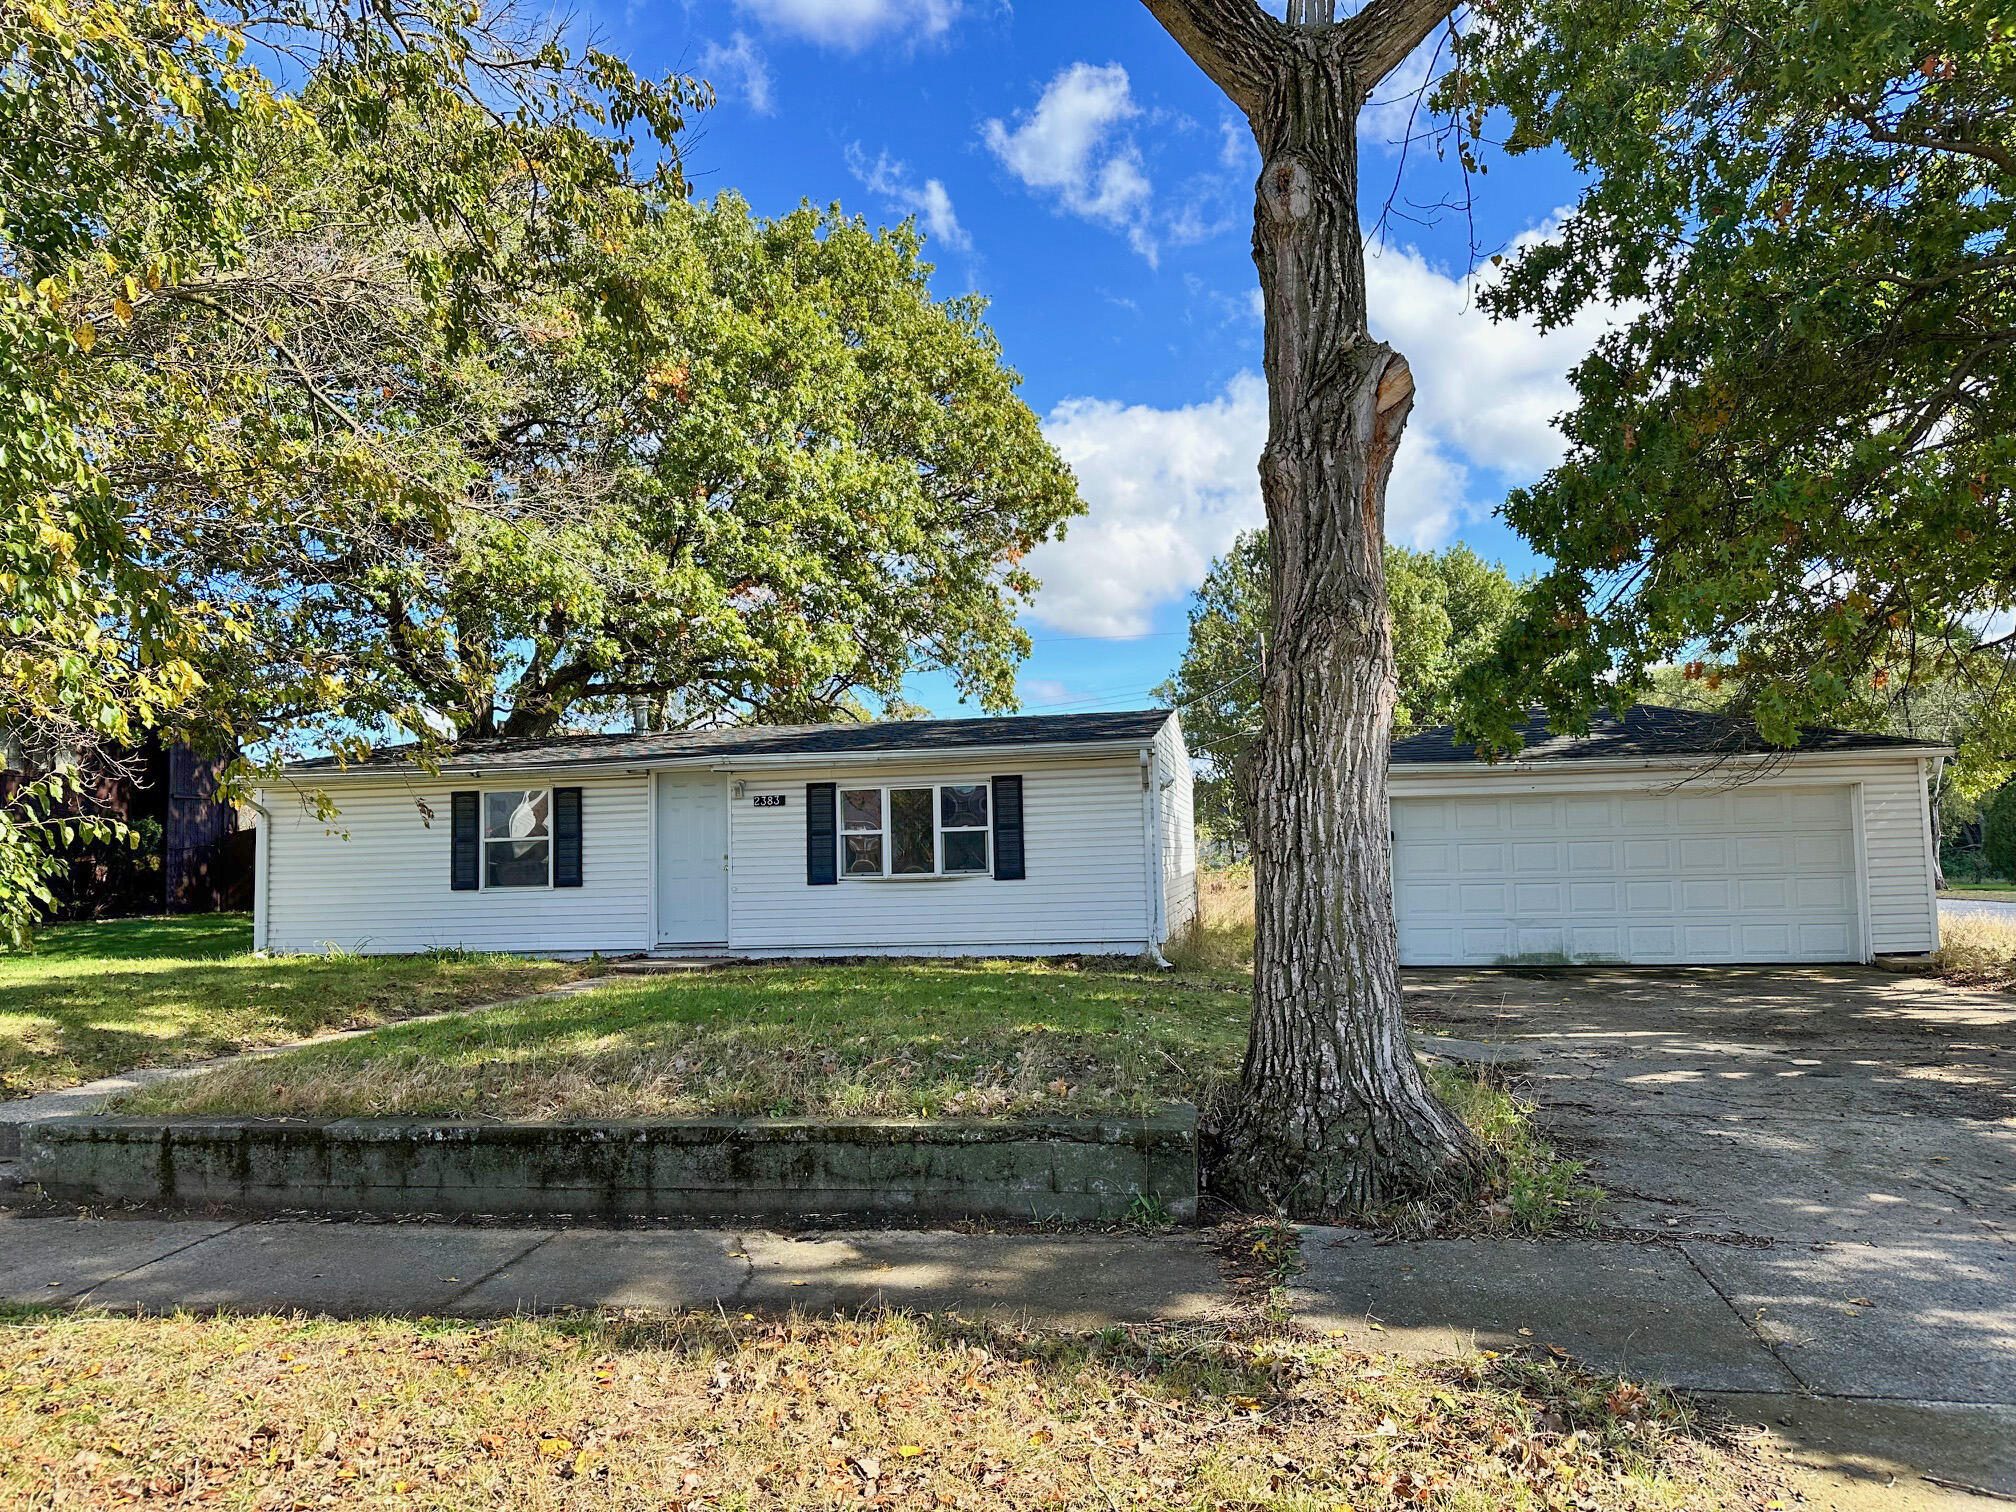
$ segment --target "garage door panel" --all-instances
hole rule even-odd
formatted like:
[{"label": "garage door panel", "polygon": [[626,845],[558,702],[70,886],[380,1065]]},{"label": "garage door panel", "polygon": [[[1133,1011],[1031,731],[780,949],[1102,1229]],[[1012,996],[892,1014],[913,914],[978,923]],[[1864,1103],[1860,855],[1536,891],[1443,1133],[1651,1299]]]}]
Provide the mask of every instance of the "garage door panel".
[{"label": "garage door panel", "polygon": [[1855,959],[1862,936],[1848,788],[1760,788],[1714,793],[1617,794],[1394,799],[1395,887],[1403,963],[1486,964],[1526,957],[1661,963]]},{"label": "garage door panel", "polygon": [[1571,955],[1583,959],[1598,957],[1621,960],[1625,954],[1622,927],[1617,925],[1597,926],[1572,926],[1568,932],[1568,949]]},{"label": "garage door panel", "polygon": [[1624,869],[1629,872],[1669,872],[1674,866],[1674,845],[1664,838],[1628,838],[1622,842]]},{"label": "garage door panel", "polygon": [[1847,835],[1803,834],[1795,837],[1793,847],[1794,858],[1801,872],[1837,872],[1852,865],[1852,843]]},{"label": "garage door panel", "polygon": [[1665,914],[1675,912],[1678,906],[1675,885],[1670,881],[1631,881],[1625,887],[1627,913],[1638,915]]},{"label": "garage door panel", "polygon": [[1627,945],[1624,955],[1631,961],[1662,963],[1677,959],[1679,954],[1678,929],[1673,925],[1632,924],[1625,929]]},{"label": "garage door panel", "polygon": [[1683,880],[1679,886],[1679,906],[1686,914],[1728,914],[1735,908],[1734,889],[1727,878],[1698,878]]},{"label": "garage door panel", "polygon": [[1807,923],[1799,926],[1798,945],[1801,952],[1810,957],[1822,959],[1843,959],[1852,957],[1854,940],[1850,925],[1831,923]]},{"label": "garage door panel", "polygon": [[1747,911],[1783,912],[1791,906],[1792,879],[1783,877],[1745,878],[1738,882],[1736,890],[1738,906]]},{"label": "garage door panel", "polygon": [[1578,882],[1571,884],[1568,903],[1571,911],[1578,916],[1609,915],[1623,912],[1623,890],[1619,884],[1612,882]]},{"label": "garage door panel", "polygon": [[1612,799],[1605,797],[1573,797],[1564,801],[1563,823],[1571,833],[1610,829],[1615,823],[1615,805]]},{"label": "garage door panel", "polygon": [[1456,906],[1455,890],[1453,884],[1421,882],[1402,884],[1396,888],[1396,900],[1400,912],[1417,916],[1452,912]]},{"label": "garage door panel", "polygon": [[1567,842],[1566,857],[1569,867],[1575,872],[1600,871],[1614,871],[1620,863],[1621,847],[1619,843],[1611,840],[1577,840]]},{"label": "garage door panel", "polygon": [[1729,846],[1722,837],[1689,836],[1681,839],[1678,846],[1680,866],[1685,870],[1725,872],[1729,865]]}]

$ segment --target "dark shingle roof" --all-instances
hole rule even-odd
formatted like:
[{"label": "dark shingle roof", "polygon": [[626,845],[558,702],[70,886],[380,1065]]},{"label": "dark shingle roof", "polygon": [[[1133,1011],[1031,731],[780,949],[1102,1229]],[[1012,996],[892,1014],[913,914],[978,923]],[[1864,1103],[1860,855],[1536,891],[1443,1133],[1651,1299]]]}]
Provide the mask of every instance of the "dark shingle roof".
[{"label": "dark shingle roof", "polygon": [[[1766,743],[1749,721],[1718,714],[1642,704],[1630,708],[1621,719],[1605,712],[1594,718],[1588,736],[1562,736],[1550,732],[1544,712],[1532,712],[1521,731],[1525,743],[1517,758],[1522,761],[1620,760],[1778,753],[1783,754],[1869,750],[1938,749],[1938,743],[1912,738],[1824,728],[1802,729],[1798,746],[1788,750]],[[1394,741],[1390,759],[1397,764],[1457,764],[1477,761],[1475,746],[1455,742],[1453,727],[1444,725]]]},{"label": "dark shingle roof", "polygon": [[[1151,739],[1170,717],[1168,709],[1076,714],[782,726],[746,726],[656,734],[577,734],[464,742],[440,762],[444,770],[527,768],[674,758],[715,758],[781,755],[847,755],[890,752],[930,752],[1056,744],[1091,744]],[[348,768],[359,772],[406,767],[415,746],[384,747]],[[327,772],[339,769],[333,756],[294,763],[288,771]]]}]

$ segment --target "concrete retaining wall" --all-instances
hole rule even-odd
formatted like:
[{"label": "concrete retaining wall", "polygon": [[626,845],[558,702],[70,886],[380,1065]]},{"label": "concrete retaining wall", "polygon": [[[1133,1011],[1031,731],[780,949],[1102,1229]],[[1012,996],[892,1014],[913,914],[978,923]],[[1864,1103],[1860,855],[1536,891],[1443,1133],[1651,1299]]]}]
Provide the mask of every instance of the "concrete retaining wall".
[{"label": "concrete retaining wall", "polygon": [[568,1124],[358,1119],[326,1121],[180,1118],[90,1117],[29,1124],[22,1131],[23,1174],[57,1197],[257,1209],[395,1213],[576,1215],[609,1218],[839,1214],[1097,1220],[1123,1218],[1138,1195],[1153,1198],[1178,1222],[1195,1219],[1198,1187],[1196,1109],[1182,1105],[1148,1120],[715,1119]]}]

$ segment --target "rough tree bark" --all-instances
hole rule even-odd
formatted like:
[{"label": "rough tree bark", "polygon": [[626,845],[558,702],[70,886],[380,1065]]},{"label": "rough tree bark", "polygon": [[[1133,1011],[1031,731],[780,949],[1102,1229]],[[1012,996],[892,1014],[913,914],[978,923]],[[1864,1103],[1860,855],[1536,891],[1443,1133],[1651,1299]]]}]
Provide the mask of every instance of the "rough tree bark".
[{"label": "rough tree bark", "polygon": [[1247,115],[1262,155],[1253,243],[1264,295],[1271,434],[1260,466],[1272,549],[1273,621],[1264,671],[1264,730],[1253,759],[1257,920],[1253,1026],[1238,1099],[1216,1132],[1213,1187],[1233,1200],[1314,1218],[1461,1188],[1482,1170],[1482,1157],[1467,1129],[1434,1098],[1409,1050],[1402,1017],[1393,913],[1386,780],[1397,684],[1382,560],[1386,486],[1415,390],[1406,359],[1368,335],[1364,259],[1357,210],[1357,115],[1369,92],[1454,10],[1454,0],[1374,0],[1347,21],[1335,22],[1335,0],[1292,0],[1286,25],[1249,0],[1143,0],[1181,46]]}]

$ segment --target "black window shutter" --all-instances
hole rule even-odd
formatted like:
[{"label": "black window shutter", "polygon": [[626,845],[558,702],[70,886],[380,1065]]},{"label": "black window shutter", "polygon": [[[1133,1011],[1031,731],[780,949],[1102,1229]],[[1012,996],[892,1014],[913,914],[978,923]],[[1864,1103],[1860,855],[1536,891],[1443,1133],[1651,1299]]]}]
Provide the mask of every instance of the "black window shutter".
[{"label": "black window shutter", "polygon": [[553,886],[580,888],[583,884],[582,851],[582,790],[579,786],[553,789]]},{"label": "black window shutter", "polygon": [[480,816],[480,794],[475,791],[454,791],[451,796],[451,890],[479,890],[481,867]]},{"label": "black window shutter", "polygon": [[1021,880],[1026,879],[1023,813],[1023,778],[1017,775],[992,777],[992,792],[994,876],[997,880]]},{"label": "black window shutter", "polygon": [[836,817],[837,785],[833,783],[808,783],[806,789],[807,885],[831,885],[837,883],[837,828]]}]

